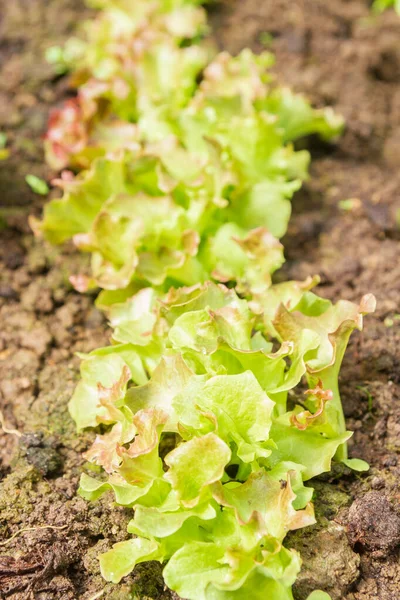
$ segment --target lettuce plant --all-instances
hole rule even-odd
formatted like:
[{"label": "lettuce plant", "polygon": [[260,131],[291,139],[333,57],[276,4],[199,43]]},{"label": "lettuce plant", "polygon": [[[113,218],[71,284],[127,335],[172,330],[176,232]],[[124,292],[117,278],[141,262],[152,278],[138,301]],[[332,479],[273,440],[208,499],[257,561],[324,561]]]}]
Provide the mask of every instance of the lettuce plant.
[{"label": "lettuce plant", "polygon": [[56,244],[72,239],[78,248],[91,254],[91,275],[76,274],[70,279],[79,291],[100,287],[97,305],[106,312],[113,330],[112,345],[82,356],[81,377],[70,403],[70,411],[79,429],[101,426],[92,447],[85,454],[93,475],[81,475],[80,494],[92,502],[111,489],[117,503],[135,509],[128,531],[134,536],[99,557],[104,578],[117,583],[139,563],[155,559],[164,564],[165,583],[187,600],[262,599],[293,600],[291,589],[301,565],[299,554],[283,545],[287,532],[314,523],[310,479],[330,469],[332,458],[360,468],[347,458],[346,440],[352,435],[346,430],[338,387],[339,368],[352,330],[362,328],[362,317],[374,309],[374,297],[364,296],[359,306],[343,300],[334,305],[311,292],[319,278],[274,284],[271,277],[284,261],[280,239],[285,233],[291,210],[291,198],[307,175],[309,153],[294,149],[296,139],[314,132],[329,140],[340,132],[343,121],[328,109],[313,110],[303,97],[276,85],[268,71],[273,60],[269,52],[256,56],[246,49],[235,58],[226,53],[216,54],[208,40],[205,12],[198,0],[95,0],[102,12],[85,26],[84,39],[74,39],[56,53],[63,69],[73,67],[78,96],[52,115],[45,143],[49,165],[64,170],[56,181],[64,195],[46,205],[43,222],[33,222],[34,229]]},{"label": "lettuce plant", "polygon": [[[179,111],[190,104],[198,110],[199,96],[193,103],[193,95],[197,88],[197,81],[215,53],[211,43],[201,41],[207,31],[205,10],[199,6],[200,2],[153,0],[128,0],[124,2],[111,0],[99,3],[104,8],[95,20],[87,22],[84,27],[85,39],[71,39],[62,53],[64,63],[75,70],[73,81],[79,88],[77,98],[66,103],[65,107],[54,112],[51,118],[45,144],[48,162],[57,170],[68,166],[88,167],[95,157],[118,148],[131,147],[139,139],[158,140],[176,130]],[[264,84],[270,79],[263,73],[260,82],[260,67],[248,60],[229,65],[229,57],[222,53],[208,69],[208,82],[201,84],[213,96],[207,100],[214,110],[219,106],[226,119],[240,110],[240,95],[244,95],[248,105],[258,97],[264,103],[267,91]],[[263,108],[277,114],[282,103],[283,119],[279,125],[287,126],[286,142],[308,132],[318,131],[328,138],[336,134],[343,123],[328,110],[312,111],[309,105],[300,96],[288,97],[282,101],[277,93]],[[273,56],[265,53],[256,60],[265,68],[272,64]],[[220,106],[220,96],[231,99],[226,106]],[[203,110],[211,113],[211,107],[203,104]],[[127,124],[137,123],[138,129]]]},{"label": "lettuce plant", "polygon": [[[313,523],[312,489],[303,482],[330,469],[332,458],[352,434],[345,429],[337,387],[338,371],[351,330],[362,327],[362,315],[373,308],[370,296],[363,299],[359,307],[343,301],[334,306],[306,291],[294,307],[281,305],[273,320],[252,312],[247,301],[222,285],[210,283],[172,291],[158,299],[152,289],[144,289],[129,302],[111,307],[110,318],[114,328],[114,345],[84,356],[81,380],[69,405],[78,427],[109,425],[107,433],[99,435],[85,457],[102,468],[107,477],[100,480],[83,474],[79,493],[92,501],[111,488],[118,503],[136,509],[128,530],[136,536],[99,557],[104,578],[117,582],[140,562],[151,560],[169,561],[163,572],[166,584],[184,598],[196,599],[264,597],[292,599],[291,588],[300,567],[299,555],[282,544],[287,532]],[[297,387],[304,375],[310,388],[303,392]]]},{"label": "lettuce plant", "polygon": [[129,148],[136,143],[137,129],[127,124],[151,118],[166,106],[171,110],[180,108],[185,105],[196,87],[196,79],[209,60],[210,54],[209,48],[189,43],[199,38],[206,30],[205,10],[197,6],[198,2],[154,0],[108,1],[91,3],[103,8],[96,19],[84,23],[83,39],[71,38],[57,59],[75,70],[73,81],[79,88],[77,98],[67,102],[63,109],[53,112],[45,143],[46,157],[51,166],[59,170],[69,165],[88,167],[93,158],[116,147]]},{"label": "lettuce plant", "polygon": [[[78,247],[92,255],[92,276],[72,279],[79,290],[97,286],[109,290],[119,290],[133,284],[138,288],[153,285],[166,292],[170,286],[189,285],[211,279],[223,282],[233,281],[247,294],[255,288],[268,287],[271,275],[282,263],[282,249],[274,237],[280,238],[285,233],[290,212],[290,199],[306,177],[309,158],[308,151],[295,151],[291,142],[304,135],[317,132],[328,140],[339,133],[343,122],[328,109],[313,110],[303,97],[273,85],[266,70],[271,64],[271,54],[256,56],[246,49],[236,58],[222,52],[204,69],[210,51],[197,44],[182,45],[183,31],[190,42],[203,26],[203,9],[189,4],[172,12],[161,11],[168,3],[137,2],[122,32],[118,24],[125,23],[129,3],[112,3],[90,29],[89,41],[81,51],[80,71],[88,70],[92,77],[79,88],[79,95],[51,118],[47,144],[50,163],[60,167],[68,164],[88,166],[75,178],[68,172],[57,182],[64,191],[63,197],[47,204],[43,223],[34,225],[52,242],[60,243],[71,237]],[[125,48],[141,48],[129,71],[126,61],[117,60],[118,70],[136,75],[125,84],[124,103],[109,95],[98,104],[92,91],[121,84],[120,76],[103,65],[112,55],[116,40]],[[205,54],[188,73],[179,70],[174,81],[173,68],[162,49],[163,67],[156,67],[146,54],[154,51],[160,30],[180,58],[193,48]],[[145,36],[148,46],[136,40],[136,35]],[[200,84],[194,89],[200,70],[203,74]],[[172,15],[175,29],[168,31]],[[104,35],[109,38],[111,50],[103,40]],[[177,101],[177,90],[184,95]],[[125,110],[125,98],[131,112]]]}]

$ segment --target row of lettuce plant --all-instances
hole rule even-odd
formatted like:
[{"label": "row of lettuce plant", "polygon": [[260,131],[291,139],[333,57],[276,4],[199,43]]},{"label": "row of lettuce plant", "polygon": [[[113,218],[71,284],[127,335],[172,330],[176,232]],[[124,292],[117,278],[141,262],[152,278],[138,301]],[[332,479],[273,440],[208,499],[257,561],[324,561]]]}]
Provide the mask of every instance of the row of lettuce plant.
[{"label": "row of lettuce plant", "polygon": [[117,583],[140,562],[155,560],[165,563],[164,580],[169,587],[188,600],[257,599],[292,600],[292,586],[302,564],[298,552],[283,547],[287,532],[314,523],[313,489],[303,483],[330,469],[332,458],[360,468],[347,458],[346,442],[351,433],[346,430],[338,387],[339,369],[351,331],[362,328],[362,316],[375,308],[373,296],[364,296],[359,306],[343,300],[334,305],[311,292],[319,278],[272,284],[272,275],[284,262],[281,238],[285,233],[291,209],[290,199],[307,175],[309,152],[294,150],[293,141],[314,132],[329,140],[339,134],[343,122],[328,109],[314,110],[303,97],[276,85],[268,70],[273,61],[269,52],[256,56],[246,49],[236,57],[215,52],[207,36],[206,12],[198,0],[96,0],[101,12],[85,25],[85,34],[56,52],[60,70],[71,68],[78,95],[53,114],[45,143],[48,162],[56,169],[66,169],[57,181],[64,195],[46,205],[43,222],[33,222],[34,229],[56,244],[71,238],[80,249],[91,254],[91,274],[74,274],[71,279],[78,291],[101,288],[97,303],[106,312],[113,330],[112,344],[82,356],[81,377],[69,407],[78,428],[101,427],[86,457],[98,474],[82,475],[79,493],[90,501],[111,489],[117,503],[135,509],[128,531],[135,535],[99,557],[104,578]]}]

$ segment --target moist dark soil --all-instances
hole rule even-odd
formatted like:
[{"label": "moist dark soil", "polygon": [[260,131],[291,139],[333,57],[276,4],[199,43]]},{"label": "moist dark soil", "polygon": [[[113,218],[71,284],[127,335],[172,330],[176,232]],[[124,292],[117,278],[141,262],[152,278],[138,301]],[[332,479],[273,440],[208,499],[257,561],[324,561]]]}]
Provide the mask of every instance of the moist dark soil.
[{"label": "moist dark soil", "polygon": [[[311,177],[294,201],[294,214],[284,243],[288,260],[279,277],[299,279],[318,272],[323,278],[318,293],[333,300],[341,298],[358,301],[364,293],[373,292],[378,299],[378,312],[366,319],[364,332],[353,336],[341,373],[341,391],[349,428],[356,431],[350,443],[350,454],[370,461],[371,471],[357,476],[347,470],[335,471],[315,482],[318,525],[290,536],[288,543],[302,551],[304,566],[295,588],[296,600],[304,600],[315,587],[328,591],[334,600],[397,600],[400,596],[400,158],[400,19],[392,12],[372,18],[367,0],[224,0],[212,8],[210,16],[218,46],[235,53],[247,46],[259,52],[267,40],[276,57],[275,73],[278,81],[306,94],[316,106],[331,106],[346,118],[346,131],[338,143],[329,145],[312,138],[301,144],[312,152]],[[93,297],[77,295],[68,285],[68,275],[78,270],[82,259],[71,249],[57,250],[33,239],[26,221],[30,213],[40,214],[42,200],[31,192],[23,180],[29,172],[48,179],[52,175],[44,164],[40,140],[50,110],[70,94],[67,79],[59,77],[43,58],[46,47],[63,42],[86,15],[82,0],[0,0],[0,129],[8,134],[9,160],[0,162],[0,407],[8,429],[18,433],[0,433],[0,598],[50,600],[138,599],[165,600],[177,597],[164,588],[159,565],[141,566],[119,586],[105,584],[100,575],[96,556],[117,541],[125,539],[130,511],[112,505],[111,496],[90,504],[75,495],[82,464],[81,456],[93,434],[77,435],[67,412],[67,403],[77,379],[79,362],[73,353],[87,351],[108,342],[109,332],[101,314],[94,308]]]}]

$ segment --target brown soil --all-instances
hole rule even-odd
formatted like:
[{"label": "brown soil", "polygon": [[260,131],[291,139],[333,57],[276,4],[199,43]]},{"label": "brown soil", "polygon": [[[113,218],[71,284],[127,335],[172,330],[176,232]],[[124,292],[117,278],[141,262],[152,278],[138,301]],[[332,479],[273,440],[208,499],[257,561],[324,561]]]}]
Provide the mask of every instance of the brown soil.
[{"label": "brown soil", "polygon": [[[376,315],[368,317],[363,335],[355,335],[347,353],[341,376],[342,397],[350,429],[356,430],[349,451],[373,465],[369,474],[334,473],[315,484],[319,519],[315,527],[292,536],[291,543],[302,550],[305,564],[296,587],[296,599],[303,600],[314,587],[328,590],[334,600],[395,600],[400,597],[400,371],[398,303],[400,291],[400,230],[397,216],[400,208],[400,21],[392,12],[372,19],[365,0],[226,0],[211,11],[214,30],[220,47],[236,52],[248,45],[259,52],[263,32],[272,34],[271,48],[277,55],[276,73],[279,81],[307,94],[317,106],[331,105],[347,119],[347,131],[335,147],[310,139],[308,144],[314,157],[310,179],[294,201],[294,214],[285,243],[288,262],[281,276],[300,278],[316,272],[322,276],[321,294],[329,298],[359,300],[364,293],[373,292],[379,301]],[[27,226],[27,213],[40,211],[40,204],[24,183],[25,174],[50,175],[43,163],[40,140],[49,110],[68,93],[67,86],[42,59],[45,47],[62,42],[85,14],[80,0],[0,0],[0,129],[8,131],[12,158],[0,163],[0,226],[7,224],[0,232],[0,403],[7,425],[23,433],[23,437],[0,433],[0,598],[51,600],[90,599],[103,589],[102,598],[113,600],[134,598],[160,600],[174,597],[163,586],[158,566],[144,566],[121,586],[106,585],[99,574],[96,554],[124,537],[129,511],[111,506],[110,497],[90,505],[75,495],[84,450],[92,434],[77,437],[65,407],[78,375],[74,352],[89,350],[107,342],[108,332],[102,317],[93,307],[93,298],[79,296],[68,287],[67,276],[81,259],[68,249],[62,253],[34,241]],[[340,210],[339,200],[354,198],[352,211]],[[46,524],[60,529],[42,529]]]}]

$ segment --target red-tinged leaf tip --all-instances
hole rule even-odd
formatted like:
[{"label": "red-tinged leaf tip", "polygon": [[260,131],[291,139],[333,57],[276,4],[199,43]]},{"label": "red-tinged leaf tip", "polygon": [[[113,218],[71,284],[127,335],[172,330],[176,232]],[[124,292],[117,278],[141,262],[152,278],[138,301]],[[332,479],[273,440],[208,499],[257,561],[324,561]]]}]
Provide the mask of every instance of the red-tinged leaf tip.
[{"label": "red-tinged leaf tip", "polygon": [[81,293],[87,292],[90,289],[91,285],[91,280],[88,276],[81,274],[77,274],[79,275],[71,275],[69,278],[70,283],[71,283],[75,290]]},{"label": "red-tinged leaf tip", "polygon": [[359,308],[360,313],[364,315],[366,315],[375,312],[376,308],[376,299],[374,295],[370,293],[368,293],[362,297]]},{"label": "red-tinged leaf tip", "polygon": [[301,412],[297,414],[292,414],[290,418],[290,423],[300,430],[305,430],[319,417],[323,414],[325,408],[325,404],[333,399],[333,392],[329,389],[323,389],[321,380],[319,380],[317,386],[312,389],[308,389],[304,394],[314,396],[318,403],[316,411],[313,413],[307,410]]},{"label": "red-tinged leaf tip", "polygon": [[32,215],[28,215],[28,223],[35,237],[42,237],[41,221]]}]

